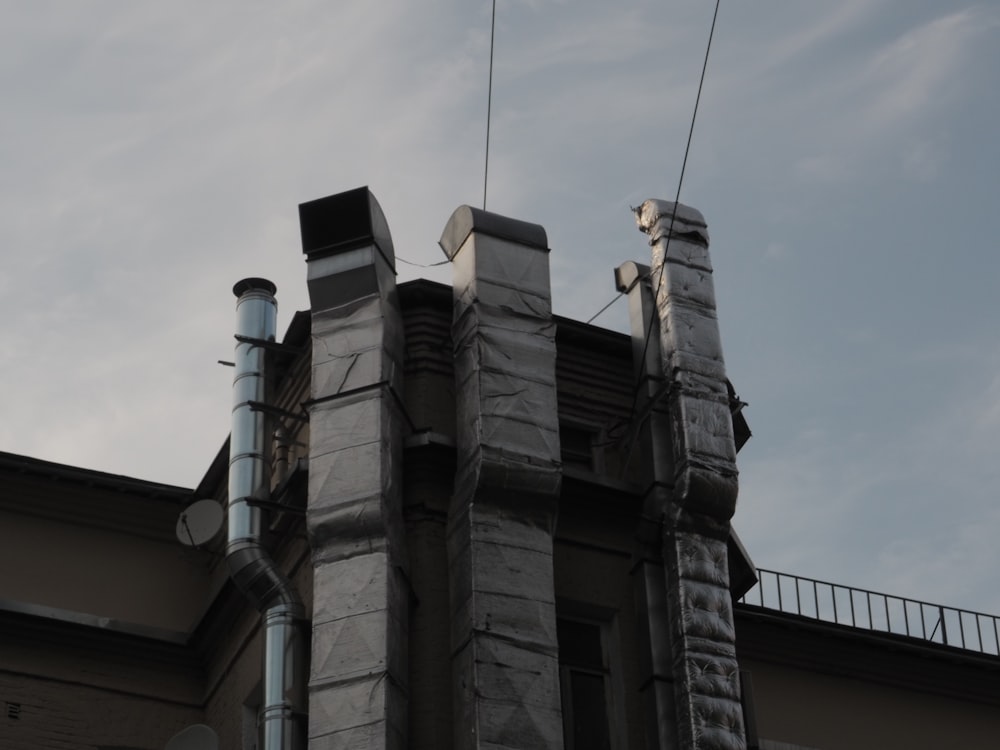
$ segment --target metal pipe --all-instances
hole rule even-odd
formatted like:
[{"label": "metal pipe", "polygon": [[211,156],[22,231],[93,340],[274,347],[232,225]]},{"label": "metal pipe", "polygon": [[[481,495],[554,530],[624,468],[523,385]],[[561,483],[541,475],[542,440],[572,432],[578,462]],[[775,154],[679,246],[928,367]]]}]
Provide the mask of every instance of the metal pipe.
[{"label": "metal pipe", "polygon": [[270,496],[269,445],[266,414],[257,405],[269,402],[265,348],[261,343],[274,340],[276,325],[275,285],[266,279],[248,278],[237,283],[233,290],[237,298],[237,315],[228,501],[227,505],[228,527],[226,558],[230,576],[238,587],[262,614],[264,633],[263,695],[260,724],[263,750],[300,750],[305,748],[306,680],[303,640],[301,630],[305,613],[301,599],[291,583],[261,543],[262,511],[247,500],[268,500]]}]

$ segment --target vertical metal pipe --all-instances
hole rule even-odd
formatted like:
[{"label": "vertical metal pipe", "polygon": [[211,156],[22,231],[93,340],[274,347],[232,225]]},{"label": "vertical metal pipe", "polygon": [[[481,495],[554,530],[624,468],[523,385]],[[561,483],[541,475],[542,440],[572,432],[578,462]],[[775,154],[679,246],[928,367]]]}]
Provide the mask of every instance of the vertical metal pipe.
[{"label": "vertical metal pipe", "polygon": [[267,471],[265,431],[266,427],[265,415],[254,408],[254,403],[264,403],[268,397],[265,370],[266,349],[252,341],[273,341],[275,337],[276,315],[275,286],[265,279],[244,279],[234,286],[234,294],[238,297],[234,366],[232,429],[230,441],[230,457],[227,549],[241,547],[243,543],[254,545],[260,539],[261,515],[258,509],[248,504],[249,499],[265,499],[270,492],[265,480]]},{"label": "vertical metal pipe", "polygon": [[249,278],[238,282],[232,291],[238,297],[228,502],[227,506],[228,526],[226,560],[232,580],[262,614],[264,633],[263,697],[260,732],[264,750],[299,750],[305,747],[305,681],[304,652],[300,630],[304,616],[304,607],[294,587],[261,544],[262,512],[251,500],[268,500],[270,492],[267,421],[265,413],[258,407],[268,401],[265,342],[274,341],[276,325],[275,285],[265,279]]}]

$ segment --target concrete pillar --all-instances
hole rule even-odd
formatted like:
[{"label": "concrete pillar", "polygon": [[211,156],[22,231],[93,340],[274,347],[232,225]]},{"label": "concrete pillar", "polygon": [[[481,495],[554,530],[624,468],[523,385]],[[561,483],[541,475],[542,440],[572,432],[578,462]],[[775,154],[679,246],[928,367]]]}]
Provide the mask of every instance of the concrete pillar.
[{"label": "concrete pillar", "polygon": [[457,472],[448,525],[455,749],[559,749],[562,741],[552,548],[561,473],[555,374],[555,327],[552,319],[547,239],[543,228],[462,205],[451,217],[439,242],[454,267],[454,340],[457,413]]},{"label": "concrete pillar", "polygon": [[741,707],[726,545],[738,490],[732,421],[717,319],[706,223],[700,213],[692,208],[664,201],[648,200],[635,212],[640,230],[649,235],[652,248],[651,282],[658,315],[664,399],[671,427],[671,463],[673,486],[664,517],[663,552],[675,692],[678,746],[687,750],[741,750],[746,747]]},{"label": "concrete pillar", "polygon": [[647,266],[628,261],[615,270],[616,287],[628,297],[634,368],[637,379],[636,413],[641,417],[632,438],[641,467],[643,498],[641,517],[636,530],[636,542],[632,572],[635,595],[640,653],[640,683],[647,747],[651,750],[676,750],[678,740],[666,581],[662,552],[663,524],[673,492],[673,469],[670,416],[667,410],[659,337],[659,324]]},{"label": "concrete pillar", "polygon": [[313,550],[314,599],[309,731],[310,750],[337,748],[402,748],[406,746],[407,708],[407,594],[401,489],[402,449],[405,420],[395,394],[402,394],[404,346],[402,319],[396,291],[393,247],[383,212],[366,187],[300,205],[300,219],[312,314],[312,392],[310,405],[308,531]]}]

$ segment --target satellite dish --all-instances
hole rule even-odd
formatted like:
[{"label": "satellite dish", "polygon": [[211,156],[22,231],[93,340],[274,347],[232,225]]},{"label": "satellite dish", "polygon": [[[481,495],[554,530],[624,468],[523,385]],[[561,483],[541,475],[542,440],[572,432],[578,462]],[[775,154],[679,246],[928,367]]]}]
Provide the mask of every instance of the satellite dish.
[{"label": "satellite dish", "polygon": [[174,736],[165,746],[165,750],[218,750],[219,744],[217,734],[209,727],[203,724],[195,724],[183,730]]},{"label": "satellite dish", "polygon": [[193,503],[181,512],[176,525],[175,532],[179,541],[186,546],[199,547],[205,545],[217,536],[222,529],[224,517],[224,510],[219,503],[211,499],[203,499]]}]

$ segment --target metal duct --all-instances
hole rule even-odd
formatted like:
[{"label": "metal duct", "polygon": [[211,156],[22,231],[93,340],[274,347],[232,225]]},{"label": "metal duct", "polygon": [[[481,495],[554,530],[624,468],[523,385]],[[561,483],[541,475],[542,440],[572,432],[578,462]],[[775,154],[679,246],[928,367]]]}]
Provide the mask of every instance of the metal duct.
[{"label": "metal duct", "polygon": [[261,721],[262,746],[264,750],[301,750],[305,748],[305,725],[306,707],[304,643],[300,630],[305,608],[293,586],[261,544],[262,512],[248,501],[270,499],[267,418],[258,407],[268,399],[265,343],[275,340],[276,318],[275,285],[266,279],[248,278],[237,283],[233,290],[237,298],[237,315],[228,501],[228,533],[226,547],[226,560],[232,580],[262,614],[265,640]]},{"label": "metal duct", "polygon": [[378,748],[394,750],[408,747],[409,685],[408,656],[410,593],[403,507],[403,438],[409,426],[402,406],[405,350],[405,331],[395,281],[393,246],[386,219],[375,197],[364,187],[299,205],[302,245],[306,257],[311,314],[312,355],[307,523],[313,562],[312,657],[309,684],[309,739],[312,748]]},{"label": "metal duct", "polygon": [[447,539],[451,617],[454,730],[454,750],[478,750],[506,748],[560,750],[563,746],[553,560],[553,540],[562,476],[556,386],[555,325],[552,318],[547,235],[542,227],[462,205],[452,214],[439,243],[454,266],[453,323],[458,468],[448,515]]},{"label": "metal duct", "polygon": [[746,743],[741,706],[726,545],[738,490],[732,417],[717,319],[706,223],[698,210],[666,201],[648,200],[635,213],[640,230],[649,235],[652,248],[651,280],[659,321],[660,360],[664,384],[663,400],[670,425],[672,463],[654,470],[658,479],[673,481],[663,527],[663,553],[677,720],[677,746],[689,750],[746,750]]}]

